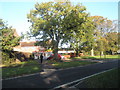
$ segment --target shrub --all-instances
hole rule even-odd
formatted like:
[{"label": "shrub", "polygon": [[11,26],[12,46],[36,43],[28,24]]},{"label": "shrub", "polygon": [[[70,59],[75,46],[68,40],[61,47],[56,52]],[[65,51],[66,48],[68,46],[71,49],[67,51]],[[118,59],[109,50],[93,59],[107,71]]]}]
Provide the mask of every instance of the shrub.
[{"label": "shrub", "polygon": [[2,52],[2,64],[9,64],[15,61],[15,56],[14,58],[13,52],[9,53],[11,52]]}]

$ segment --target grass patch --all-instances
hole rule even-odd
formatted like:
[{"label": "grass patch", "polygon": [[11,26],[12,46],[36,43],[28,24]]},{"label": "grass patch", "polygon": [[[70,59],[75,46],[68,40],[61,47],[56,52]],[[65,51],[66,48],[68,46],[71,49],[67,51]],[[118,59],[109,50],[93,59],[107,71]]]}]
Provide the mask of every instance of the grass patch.
[{"label": "grass patch", "polygon": [[80,57],[72,57],[74,58],[70,58],[73,59],[83,59]]},{"label": "grass patch", "polygon": [[60,62],[50,61],[48,62],[53,64],[52,65],[58,68],[64,68],[62,69],[67,68],[79,66],[82,66],[90,64],[93,64],[97,62],[82,61],[76,61],[64,62]]},{"label": "grass patch", "polygon": [[[80,58],[79,59],[119,59],[120,57],[120,55],[108,55],[104,56],[101,56],[102,57],[100,58],[100,56],[83,56],[79,57]],[[77,57],[75,57],[75,58],[79,58]]]},{"label": "grass patch", "polygon": [[120,59],[120,55],[106,55],[102,56],[101,57],[99,56],[83,56],[70,58],[68,58],[72,60],[85,59]]},{"label": "grass patch", "polygon": [[38,72],[41,70],[40,65],[35,61],[25,61],[27,62],[22,62],[18,64],[14,64],[3,67],[2,68],[2,77],[3,79],[11,77],[20,76],[26,74],[30,74]]},{"label": "grass patch", "polygon": [[5,64],[1,66],[3,67],[17,67],[23,65],[33,65],[40,64],[34,60],[28,60],[30,61],[26,61],[17,63]]},{"label": "grass patch", "polygon": [[[113,59],[117,59],[120,58],[120,55],[107,55],[105,56],[101,56],[101,58]],[[93,56],[96,58],[100,58],[100,56]]]},{"label": "grass patch", "polygon": [[88,88],[118,88],[118,82],[120,79],[119,77],[118,79],[118,72],[120,72],[120,68],[118,68],[113,70],[97,75],[87,79],[83,82],[86,82],[84,83],[87,89]]}]

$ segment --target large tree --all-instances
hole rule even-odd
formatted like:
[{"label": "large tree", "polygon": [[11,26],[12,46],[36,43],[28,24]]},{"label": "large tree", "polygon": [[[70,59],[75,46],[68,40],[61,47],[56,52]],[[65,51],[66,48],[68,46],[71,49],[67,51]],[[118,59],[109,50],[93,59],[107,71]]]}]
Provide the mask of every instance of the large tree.
[{"label": "large tree", "polygon": [[[2,51],[2,55],[3,61],[5,58],[8,59],[13,56],[12,50],[13,52],[13,47],[14,47],[19,44],[20,37],[16,37],[14,33],[15,33],[15,30],[10,27],[8,27],[6,23],[1,19],[0,20],[0,43],[1,47],[0,50]],[[6,58],[7,57],[9,58]]]},{"label": "large tree", "polygon": [[30,31],[33,36],[37,38],[38,36],[42,41],[45,40],[51,40],[53,52],[55,54],[55,58],[57,61],[58,46],[60,42],[65,42],[69,40],[72,36],[70,37],[71,34],[77,33],[81,32],[81,27],[86,21],[87,23],[88,14],[85,12],[86,8],[80,4],[76,5],[73,5],[69,2],[49,2],[45,3],[36,3],[35,5],[35,9],[34,9],[29,12],[31,13],[27,15],[28,19],[28,21],[32,23],[31,31]]},{"label": "large tree", "polygon": [[[79,28],[77,28],[79,32],[75,32],[70,35],[72,36],[71,39],[69,41],[71,45],[71,47],[75,49],[76,53],[76,56],[78,56],[78,55],[81,51],[82,50],[86,51],[87,52],[91,50],[92,50],[94,43],[94,35],[93,37],[94,32],[94,28],[95,28],[93,23],[91,17],[88,17],[87,15],[86,20],[87,21],[83,20],[85,21],[80,25],[79,24]],[[87,47],[87,50],[84,48]]]}]

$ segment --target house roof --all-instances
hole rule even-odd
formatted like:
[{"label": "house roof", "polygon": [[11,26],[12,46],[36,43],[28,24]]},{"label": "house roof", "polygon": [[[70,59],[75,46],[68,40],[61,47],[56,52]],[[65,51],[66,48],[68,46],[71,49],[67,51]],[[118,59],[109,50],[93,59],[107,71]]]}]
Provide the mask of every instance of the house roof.
[{"label": "house roof", "polygon": [[21,41],[19,46],[14,47],[14,51],[25,52],[30,52],[31,53],[35,51],[44,51],[45,49],[45,48],[41,46],[37,46],[33,45],[37,42],[35,41],[23,41],[25,42]]},{"label": "house roof", "polygon": [[20,42],[20,46],[22,47],[26,47],[27,45],[27,47],[30,46],[35,46],[34,43],[35,45],[36,41],[29,41],[25,42]]}]

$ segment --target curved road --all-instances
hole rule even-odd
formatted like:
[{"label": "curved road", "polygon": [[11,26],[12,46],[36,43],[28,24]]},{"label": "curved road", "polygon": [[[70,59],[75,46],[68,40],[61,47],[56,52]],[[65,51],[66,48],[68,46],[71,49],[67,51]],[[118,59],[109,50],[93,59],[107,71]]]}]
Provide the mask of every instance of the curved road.
[{"label": "curved road", "polygon": [[7,80],[2,80],[2,88],[47,88],[51,89],[57,86],[70,82],[75,80],[80,79],[93,74],[107,70],[118,67],[120,66],[118,63],[119,60],[114,60],[116,61],[111,61],[107,62],[94,64],[81,67],[72,68],[68,69],[60,70],[53,70],[49,71],[51,70],[46,71],[46,73],[38,73],[34,75],[23,77]]}]

